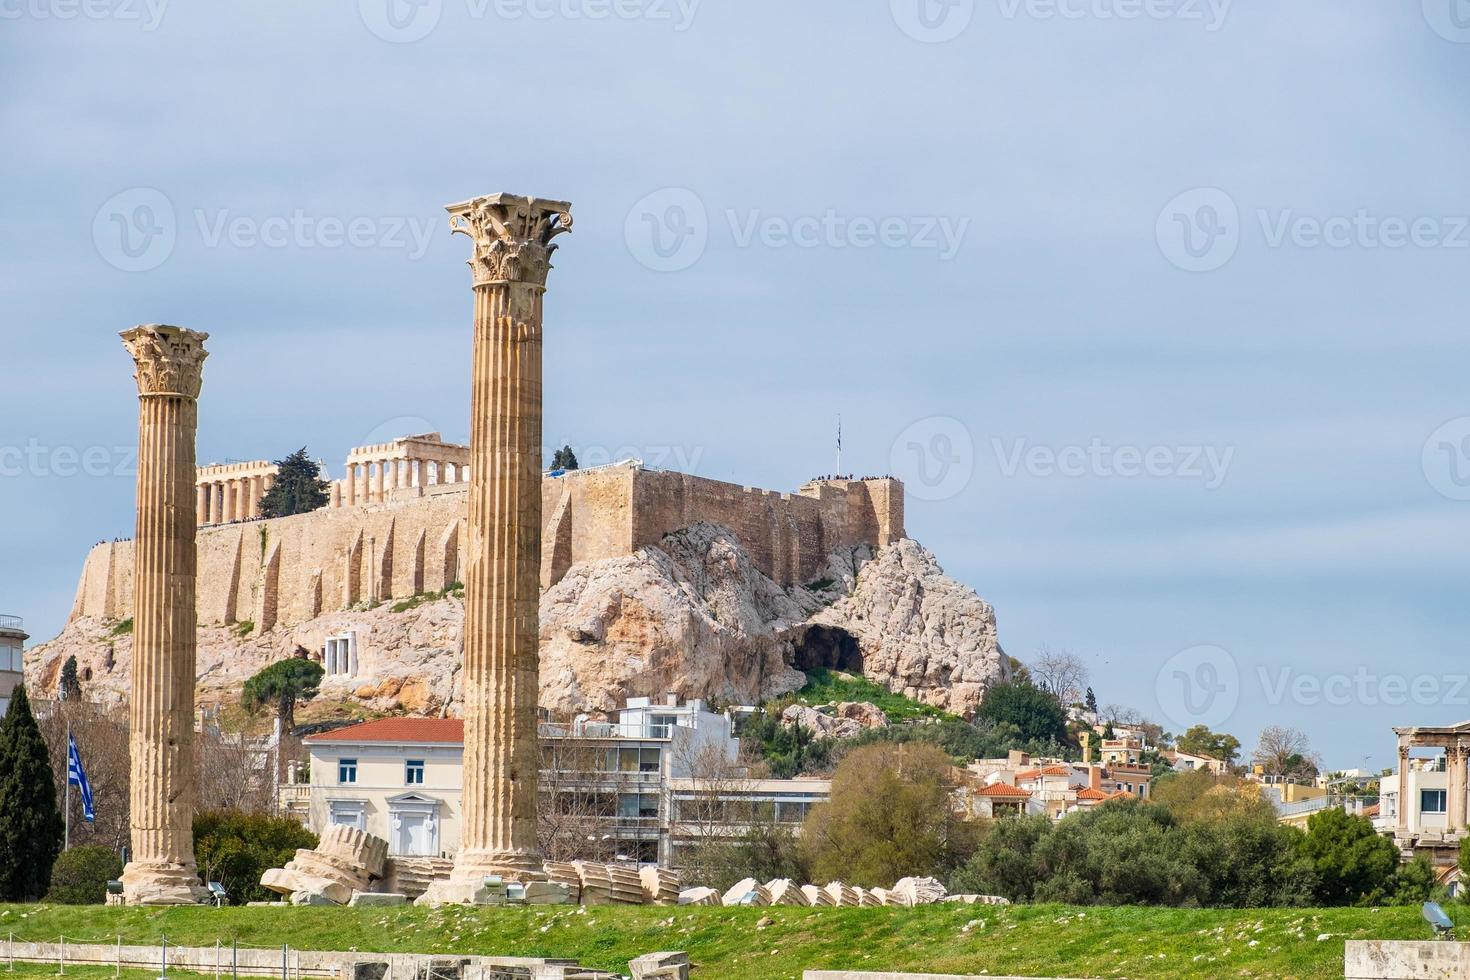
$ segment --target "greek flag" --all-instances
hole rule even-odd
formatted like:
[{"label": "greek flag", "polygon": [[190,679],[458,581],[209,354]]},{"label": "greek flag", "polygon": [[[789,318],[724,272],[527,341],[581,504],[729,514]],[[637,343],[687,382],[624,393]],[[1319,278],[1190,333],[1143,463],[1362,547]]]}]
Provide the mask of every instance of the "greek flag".
[{"label": "greek flag", "polygon": [[94,822],[93,797],[87,777],[84,770],[74,738],[68,735],[68,769],[67,776],[68,784],[77,786],[81,797],[84,819],[89,822]]}]

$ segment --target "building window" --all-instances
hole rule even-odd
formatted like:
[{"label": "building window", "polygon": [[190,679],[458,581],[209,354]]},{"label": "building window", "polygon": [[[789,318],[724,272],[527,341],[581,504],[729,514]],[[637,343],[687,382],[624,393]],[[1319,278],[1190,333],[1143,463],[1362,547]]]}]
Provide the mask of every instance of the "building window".
[{"label": "building window", "polygon": [[619,795],[619,804],[618,817],[623,818],[658,818],[658,796],[654,794],[646,794],[628,793]]},{"label": "building window", "polygon": [[344,758],[339,760],[338,767],[338,780],[339,784],[352,784],[356,782],[357,778],[357,759]]},{"label": "building window", "polygon": [[672,730],[677,724],[677,715],[652,715],[650,719],[650,738],[671,738]]},{"label": "building window", "polygon": [[362,802],[354,801],[330,801],[329,806],[329,821],[332,826],[346,826],[361,830],[366,830],[365,807]]},{"label": "building window", "polygon": [[1430,814],[1441,814],[1447,812],[1447,794],[1445,790],[1426,789],[1421,791],[1421,813]]},{"label": "building window", "polygon": [[405,783],[408,785],[421,785],[424,783],[425,765],[423,760],[406,760]]}]

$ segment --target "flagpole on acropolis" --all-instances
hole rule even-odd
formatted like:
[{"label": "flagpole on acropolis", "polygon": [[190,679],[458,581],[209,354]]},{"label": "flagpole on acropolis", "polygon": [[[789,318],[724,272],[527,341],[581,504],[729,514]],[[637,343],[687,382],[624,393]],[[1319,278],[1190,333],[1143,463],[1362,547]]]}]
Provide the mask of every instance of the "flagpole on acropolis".
[{"label": "flagpole on acropolis", "polygon": [[64,800],[64,851],[69,849],[69,837],[71,812],[70,808],[71,764],[71,731],[69,718],[66,725],[67,764],[67,775],[65,783]]}]

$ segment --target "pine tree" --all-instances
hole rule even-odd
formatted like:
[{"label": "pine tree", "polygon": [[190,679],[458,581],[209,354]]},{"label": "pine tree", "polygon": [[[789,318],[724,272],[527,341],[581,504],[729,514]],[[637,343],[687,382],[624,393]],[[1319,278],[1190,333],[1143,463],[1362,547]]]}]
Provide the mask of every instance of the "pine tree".
[{"label": "pine tree", "polygon": [[329,501],[330,484],[322,479],[319,465],[308,457],[306,447],[275,463],[278,469],[274,485],[260,500],[260,516],[267,518],[282,517],[311,512],[326,506]]},{"label": "pine tree", "polygon": [[317,696],[324,670],[321,664],[294,657],[273,663],[248,679],[244,685],[241,702],[246,710],[253,713],[267,706],[275,706],[283,734],[288,734],[294,726],[294,707],[298,701],[305,702]]},{"label": "pine tree", "polygon": [[78,701],[82,699],[83,694],[78,674],[76,656],[71,654],[65,662],[62,670],[59,684],[61,697],[65,700]]},{"label": "pine tree", "polygon": [[47,746],[31,711],[23,685],[14,691],[8,713],[0,723],[0,902],[37,901],[48,892],[52,867],[62,847],[63,819],[57,804],[54,774],[50,764]]},{"label": "pine tree", "polygon": [[575,470],[579,468],[577,457],[568,443],[555,451],[549,469],[553,471],[560,470]]},{"label": "pine tree", "polygon": [[1087,710],[1095,715],[1098,711],[1098,704],[1093,690],[1090,686],[1086,689],[1085,700],[1085,706]]}]

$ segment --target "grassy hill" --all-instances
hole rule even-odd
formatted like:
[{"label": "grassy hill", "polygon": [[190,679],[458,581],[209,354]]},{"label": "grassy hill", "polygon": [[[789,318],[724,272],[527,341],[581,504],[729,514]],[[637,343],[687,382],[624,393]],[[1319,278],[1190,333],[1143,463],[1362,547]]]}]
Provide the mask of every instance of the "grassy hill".
[{"label": "grassy hill", "polygon": [[[805,968],[838,968],[1056,977],[1219,978],[1341,978],[1345,938],[1429,939],[1417,908],[1270,910],[1237,911],[1039,906],[998,908],[940,905],[911,909],[851,909],[642,907],[451,909],[226,908],[148,909],[0,905],[0,936],[13,932],[18,940],[100,942],[152,943],[162,935],[180,945],[213,945],[216,940],[261,946],[289,943],[299,948],[568,957],[594,968],[623,971],[632,956],[663,949],[688,950],[697,966],[696,977],[798,979]],[[55,976],[55,966],[17,967],[17,973]],[[1461,924],[1470,922],[1466,909],[1453,905],[1451,912]]]}]

